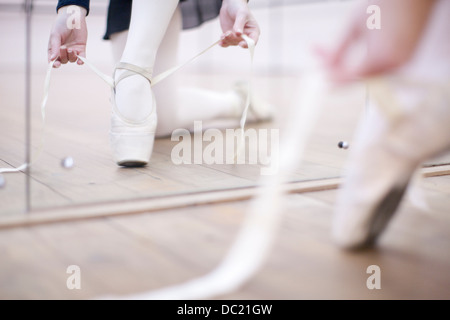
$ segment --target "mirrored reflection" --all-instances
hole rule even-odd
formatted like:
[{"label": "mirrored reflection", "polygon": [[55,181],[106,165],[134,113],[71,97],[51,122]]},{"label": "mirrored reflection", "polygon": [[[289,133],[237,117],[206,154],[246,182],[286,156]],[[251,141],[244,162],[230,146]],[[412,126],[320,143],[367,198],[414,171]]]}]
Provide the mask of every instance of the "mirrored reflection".
[{"label": "mirrored reflection", "polygon": [[[337,32],[335,26],[340,24],[351,6],[343,3],[329,4],[325,7],[315,4],[305,4],[301,1],[262,2],[254,5],[253,11],[263,31],[257,47],[252,68],[247,50],[239,48],[214,48],[172,76],[169,83],[177,82],[178,87],[170,87],[162,81],[157,89],[159,126],[165,125],[172,115],[165,110],[167,97],[179,95],[177,103],[183,107],[173,111],[173,121],[179,117],[193,121],[182,121],[156,139],[149,165],[138,168],[124,168],[115,163],[109,136],[111,116],[111,89],[86,66],[68,64],[52,71],[48,100],[44,119],[40,108],[47,69],[47,48],[49,32],[55,20],[55,8],[36,0],[32,23],[32,136],[30,180],[31,186],[31,209],[36,210],[117,201],[255,186],[262,174],[271,172],[270,159],[276,156],[279,139],[283,137],[283,122],[289,114],[289,108],[297,106],[293,102],[306,73],[315,63],[310,48],[319,39],[328,39]],[[339,176],[347,154],[346,150],[338,147],[339,140],[350,141],[353,127],[364,105],[365,87],[357,86],[336,96],[324,98],[324,111],[305,154],[305,160],[292,175],[292,181],[321,179]],[[87,18],[89,33],[87,56],[90,62],[105,74],[111,75],[115,64],[114,41],[104,40],[107,0],[95,4]],[[205,116],[224,101],[220,100],[234,94],[234,99],[245,100],[245,83],[249,81],[252,69],[252,104],[273,106],[273,118],[268,121],[254,122],[250,111],[244,147],[237,157],[237,150],[240,140],[239,121],[242,111],[238,109],[233,116]],[[178,56],[177,62],[185,61],[215,41],[221,34],[218,19],[213,19],[196,28],[182,31],[179,35]],[[23,21],[23,12],[4,12],[11,30],[19,30]],[[14,54],[2,60],[9,62],[10,69],[16,60],[16,71],[23,67],[23,60]],[[9,116],[17,121],[23,121],[23,116],[9,111]],[[23,142],[15,144],[14,151],[19,156],[22,152]],[[14,41],[23,42],[22,34],[10,35]],[[24,178],[22,173],[8,176],[14,179]],[[217,101],[216,105],[205,104],[207,98]],[[12,87],[23,89],[17,78]],[[11,100],[19,103],[23,94],[16,100],[10,89]],[[211,96],[201,99],[206,89]],[[24,202],[16,196],[15,204]],[[195,104],[204,105],[204,112]],[[330,14],[338,9],[342,14]],[[198,92],[198,101],[192,100]]]},{"label": "mirrored reflection", "polygon": [[[274,172],[270,160],[277,156],[279,140],[290,133],[283,131],[283,124],[287,119],[310,72],[318,65],[312,48],[317,44],[329,44],[337,39],[357,1],[280,1],[249,2],[262,31],[252,65],[247,51],[236,47],[225,48],[215,47],[154,88],[157,101],[159,135],[155,140],[150,162],[146,167],[128,168],[116,165],[109,135],[111,127],[111,88],[86,66],[68,64],[52,71],[44,120],[40,109],[47,69],[47,49],[49,33],[56,17],[54,7],[40,1],[35,1],[32,25],[32,145],[30,151],[33,163],[30,170],[31,210],[43,212],[47,209],[99,203],[112,203],[135,199],[154,198],[169,195],[217,191],[255,186],[263,174]],[[304,160],[292,174],[292,182],[340,177],[352,143],[353,133],[359,119],[365,112],[367,94],[364,84],[357,84],[323,97],[322,111],[304,155]],[[5,112],[1,119],[2,143],[1,161],[6,165],[13,166],[23,164],[24,140],[23,84],[23,11],[1,10],[3,27],[15,31],[5,36],[18,51],[2,53],[2,108]],[[104,74],[111,75],[117,62],[117,39],[105,40],[107,1],[96,1],[87,19],[89,32],[87,55],[90,62]],[[179,32],[176,63],[183,62],[219,39],[221,31],[217,17],[198,27]],[[1,196],[12,203],[0,210],[5,213],[24,213],[24,176],[20,174],[4,175],[4,187],[0,188]],[[243,148],[237,155],[240,140],[239,123],[246,95],[246,84],[251,79],[253,108],[260,110],[271,105],[273,118],[256,123],[251,109]],[[227,98],[237,102],[233,113],[211,115],[213,110],[229,104]],[[167,61],[155,74],[174,65]],[[170,109],[174,99],[178,108]]]},{"label": "mirrored reflection", "polygon": [[27,94],[26,60],[27,42],[26,36],[27,20],[23,5],[15,2],[9,4],[3,2],[0,6],[1,23],[2,28],[0,58],[0,106],[1,110],[0,125],[0,218],[23,214],[27,211],[27,176],[21,172],[17,173],[11,172],[20,167],[26,162],[27,152],[26,148],[27,142],[26,98]]}]

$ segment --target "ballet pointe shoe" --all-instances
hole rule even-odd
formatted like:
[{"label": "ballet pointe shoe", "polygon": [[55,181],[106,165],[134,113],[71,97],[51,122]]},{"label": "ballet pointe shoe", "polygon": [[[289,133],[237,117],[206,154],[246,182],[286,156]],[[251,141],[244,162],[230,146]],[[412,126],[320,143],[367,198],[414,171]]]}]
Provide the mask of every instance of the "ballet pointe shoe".
[{"label": "ballet pointe shoe", "polygon": [[[274,107],[254,92],[250,90],[250,103],[248,111],[248,122],[263,122],[273,120],[274,116]],[[241,116],[246,102],[249,90],[248,83],[244,82],[238,82],[234,84],[233,91],[241,98],[242,102],[241,107],[236,113],[237,117]]]},{"label": "ballet pointe shoe", "polygon": [[156,105],[154,97],[151,113],[146,117],[140,121],[134,121],[126,118],[121,114],[116,105],[115,96],[116,87],[119,82],[129,76],[140,75],[147,79],[151,86],[151,72],[137,66],[127,63],[120,62],[116,67],[113,78],[117,70],[121,69],[125,70],[115,82],[112,92],[112,111],[111,122],[110,141],[114,160],[119,166],[130,167],[138,167],[147,165],[150,159],[152,153],[157,123]]},{"label": "ballet pointe shoe", "polygon": [[335,243],[345,249],[355,250],[373,246],[386,228],[400,205],[410,180],[423,162],[450,149],[450,86],[426,85],[418,85],[410,83],[393,82],[387,81],[376,85],[373,100],[378,104],[370,109],[371,112],[357,130],[345,171],[343,185],[339,188],[332,224],[332,237]]}]

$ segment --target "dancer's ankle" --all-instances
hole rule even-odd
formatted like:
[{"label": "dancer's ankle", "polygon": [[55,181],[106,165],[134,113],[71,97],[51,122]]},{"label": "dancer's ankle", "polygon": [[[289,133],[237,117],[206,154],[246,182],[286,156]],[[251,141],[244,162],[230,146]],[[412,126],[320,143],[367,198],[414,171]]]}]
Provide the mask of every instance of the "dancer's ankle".
[{"label": "dancer's ankle", "polygon": [[[153,93],[147,79],[137,76],[131,76],[122,80],[117,84],[115,96],[117,108],[121,115],[126,119],[137,122],[141,121],[148,117],[152,112],[154,107],[153,104]],[[118,70],[116,74],[116,78],[121,76],[121,70]]]}]

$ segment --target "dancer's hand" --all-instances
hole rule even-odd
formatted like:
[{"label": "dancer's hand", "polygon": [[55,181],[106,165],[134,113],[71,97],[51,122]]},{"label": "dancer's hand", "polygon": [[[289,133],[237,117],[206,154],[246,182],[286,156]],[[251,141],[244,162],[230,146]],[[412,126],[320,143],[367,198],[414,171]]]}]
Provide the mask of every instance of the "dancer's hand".
[{"label": "dancer's hand", "polygon": [[[49,62],[57,59],[53,66],[57,69],[61,64],[65,64],[68,62],[78,62],[79,66],[84,63],[76,57],[78,55],[85,57],[87,37],[87,33],[86,16],[87,12],[85,8],[79,7],[77,6],[75,11],[68,10],[68,8],[76,6],[64,6],[59,9],[58,12],[57,18],[50,34],[48,46],[48,60]],[[77,23],[72,25],[71,26],[72,21]],[[74,18],[78,19],[80,20],[75,21]]]},{"label": "dancer's hand", "polygon": [[222,47],[234,46],[238,45],[244,48],[248,47],[246,42],[242,39],[242,34],[244,34],[255,41],[257,43],[260,33],[259,25],[251,13],[246,0],[224,0],[221,8],[219,17],[221,26],[223,32],[222,39],[220,43]]},{"label": "dancer's hand", "polygon": [[[366,11],[368,5],[362,6],[346,31],[343,38],[334,50],[328,51],[319,48],[319,53],[323,58],[333,80],[337,82],[344,82],[376,75],[392,71],[408,62],[414,53],[422,34],[435,0],[380,0],[375,2],[381,9],[380,29],[369,29],[365,23],[370,16]],[[350,66],[347,59],[354,45],[362,44],[367,46],[367,52],[361,62]]]}]

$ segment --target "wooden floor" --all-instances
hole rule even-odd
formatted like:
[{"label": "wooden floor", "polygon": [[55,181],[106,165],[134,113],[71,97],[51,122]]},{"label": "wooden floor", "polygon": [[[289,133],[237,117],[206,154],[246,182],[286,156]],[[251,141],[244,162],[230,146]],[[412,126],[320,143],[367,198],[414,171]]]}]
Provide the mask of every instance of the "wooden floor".
[{"label": "wooden floor", "polygon": [[[243,201],[216,205],[209,205],[120,217],[109,217],[86,221],[50,224],[32,227],[1,230],[0,235],[0,299],[90,299],[105,295],[122,295],[155,289],[188,280],[210,271],[220,262],[236,235],[248,202]],[[450,222],[448,214],[450,194],[450,176],[427,178],[424,182],[427,197],[432,208],[430,212],[422,212],[405,201],[376,248],[365,252],[351,253],[341,251],[330,241],[329,232],[335,194],[335,190],[290,195],[285,199],[286,208],[273,250],[259,272],[239,290],[215,299],[450,299]],[[367,268],[371,265],[378,265],[381,270],[381,290],[370,290],[366,288]],[[78,265],[81,270],[81,290],[68,290],[66,286],[68,265]]]},{"label": "wooden floor", "polygon": [[[120,169],[112,162],[108,141],[109,117],[109,88],[85,68],[69,67],[58,70],[53,75],[44,133],[39,109],[45,72],[46,36],[53,13],[34,17],[32,88],[32,153],[35,160],[29,176],[29,196],[26,195],[27,176],[23,173],[5,174],[6,184],[0,191],[0,299],[94,299],[100,296],[128,294],[151,290],[182,282],[204,274],[216,267],[233,242],[260,177],[260,165],[174,165],[169,155],[176,142],[157,138],[149,167],[137,169]],[[431,209],[425,212],[406,199],[377,247],[369,251],[354,253],[341,251],[330,240],[330,227],[337,187],[341,181],[348,150],[339,149],[336,144],[342,140],[350,142],[358,120],[365,112],[366,91],[364,85],[357,85],[324,98],[322,116],[315,127],[302,162],[291,174],[292,182],[285,187],[291,192],[286,197],[284,215],[274,246],[266,262],[255,276],[240,289],[225,296],[211,297],[218,299],[450,299],[450,293],[450,174],[450,154],[430,161],[425,164],[441,176],[429,176],[421,182]],[[255,11],[266,31],[262,36],[255,61],[254,88],[258,94],[276,106],[278,112],[275,121],[247,126],[255,128],[279,129],[282,137],[283,122],[289,115],[294,93],[301,89],[302,71],[310,61],[303,48],[287,48],[279,37],[268,44],[269,34],[285,34],[286,38],[318,21],[326,22],[328,27],[318,32],[322,37],[312,31],[299,36],[307,44],[310,38],[329,39],[335,24],[345,17],[347,1],[321,6],[274,8],[271,15],[265,10]],[[16,30],[5,35],[5,45],[18,50],[0,51],[0,167],[14,167],[23,163],[25,152],[25,130],[23,58],[23,42],[17,41],[23,33],[23,15],[0,12],[0,26]],[[200,61],[198,70],[190,66],[180,77],[198,86],[214,89],[229,87],[243,74],[220,64],[224,52],[214,52]],[[90,59],[106,73],[111,63],[103,54],[109,50],[107,44],[100,42],[104,17],[92,15],[90,19],[90,38]],[[214,40],[204,27],[198,34],[187,33],[183,39],[193,53]],[[66,268],[75,264],[81,268],[81,290],[68,290]],[[377,264],[381,269],[381,290],[368,290],[366,268]],[[291,14],[298,18],[296,28],[272,23],[286,20]],[[59,164],[66,156],[74,157],[75,165],[70,171]],[[36,158],[42,135],[46,138],[42,154]],[[238,60],[236,69],[248,67],[248,62]]]}]

